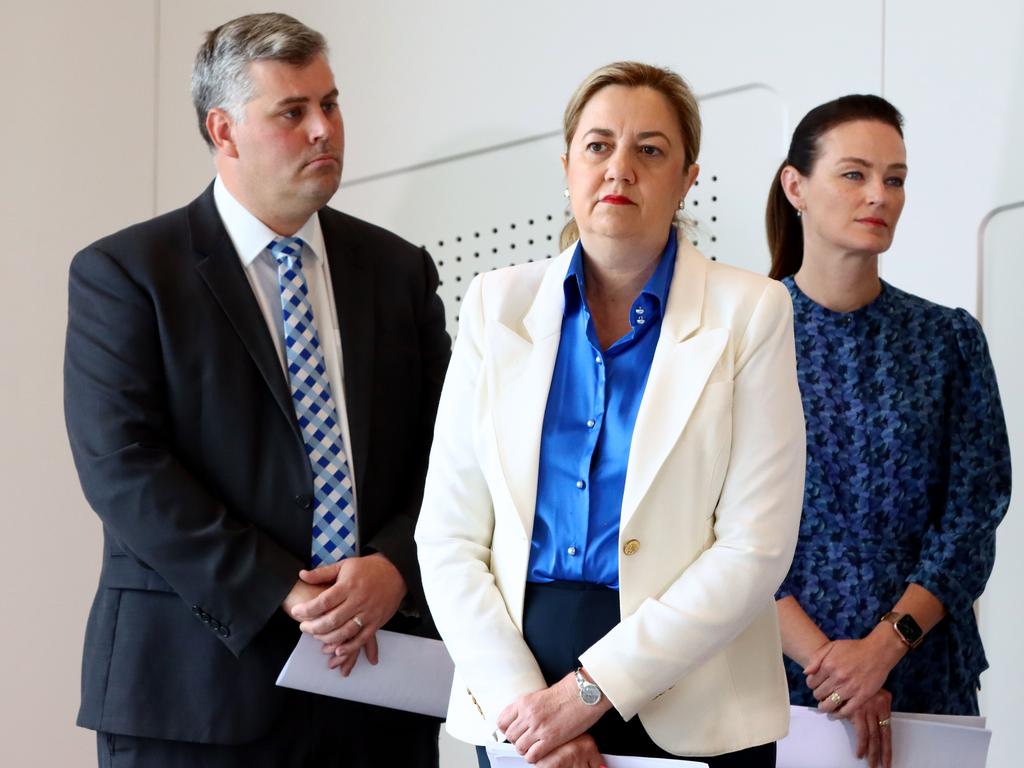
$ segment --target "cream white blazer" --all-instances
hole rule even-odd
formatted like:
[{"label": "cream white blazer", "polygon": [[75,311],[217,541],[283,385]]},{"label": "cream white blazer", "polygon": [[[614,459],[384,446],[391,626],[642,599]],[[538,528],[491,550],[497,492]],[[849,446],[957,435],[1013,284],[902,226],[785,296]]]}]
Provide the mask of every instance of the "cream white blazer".
[{"label": "cream white blazer", "polygon": [[[584,666],[624,719],[638,715],[651,738],[669,753],[698,756],[734,751],[784,737],[788,727],[788,696],[773,596],[790,566],[798,531],[805,467],[804,418],[797,382],[790,296],[781,283],[705,259],[680,232],[677,260],[658,343],[635,425],[622,502],[619,539],[620,623],[581,656]],[[546,683],[521,634],[525,585],[535,509],[542,424],[559,341],[564,301],[563,282],[572,254],[571,247],[556,259],[486,273],[473,280],[462,303],[457,340],[441,398],[416,539],[427,600],[457,669],[446,726],[455,737],[478,745],[493,741],[497,714],[519,695],[544,688]]]}]

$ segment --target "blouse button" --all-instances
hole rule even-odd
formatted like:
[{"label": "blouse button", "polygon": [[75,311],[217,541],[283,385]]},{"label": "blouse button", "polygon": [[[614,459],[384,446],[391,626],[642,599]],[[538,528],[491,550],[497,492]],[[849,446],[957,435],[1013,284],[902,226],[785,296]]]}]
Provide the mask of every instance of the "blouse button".
[{"label": "blouse button", "polygon": [[624,543],[623,549],[623,553],[627,556],[631,556],[637,553],[640,547],[639,541],[635,539],[631,539]]},{"label": "blouse button", "polygon": [[570,556],[575,556],[577,552],[577,550],[575,546],[569,546],[567,549],[567,554]]},{"label": "blouse button", "polygon": [[583,490],[586,486],[586,482],[581,479],[576,482],[576,486],[577,488]]}]

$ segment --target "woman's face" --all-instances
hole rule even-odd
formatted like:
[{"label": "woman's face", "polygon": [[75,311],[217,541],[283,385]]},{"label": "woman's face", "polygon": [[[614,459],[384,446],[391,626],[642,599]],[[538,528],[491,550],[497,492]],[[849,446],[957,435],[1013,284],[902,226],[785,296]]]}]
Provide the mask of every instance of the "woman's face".
[{"label": "woman's face", "polygon": [[591,236],[630,240],[664,240],[674,214],[698,172],[696,163],[685,172],[685,151],[679,121],[665,95],[646,87],[607,86],[592,96],[583,109],[568,152],[562,158],[567,178],[571,208],[584,242]]},{"label": "woman's face", "polygon": [[880,254],[890,247],[905,201],[904,181],[907,175],[906,154],[903,139],[892,126],[878,121],[858,120],[839,125],[825,133],[819,141],[819,156],[809,176],[804,178],[794,171],[782,182],[792,203],[802,211],[805,252],[821,248],[870,254]]}]

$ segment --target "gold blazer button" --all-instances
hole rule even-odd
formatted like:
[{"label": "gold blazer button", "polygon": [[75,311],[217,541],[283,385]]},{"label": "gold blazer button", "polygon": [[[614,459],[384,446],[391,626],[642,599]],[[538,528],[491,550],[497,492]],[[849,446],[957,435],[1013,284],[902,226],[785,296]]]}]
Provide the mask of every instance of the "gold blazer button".
[{"label": "gold blazer button", "polygon": [[640,547],[640,542],[635,539],[629,539],[623,546],[623,553],[627,556],[631,556],[637,553]]}]

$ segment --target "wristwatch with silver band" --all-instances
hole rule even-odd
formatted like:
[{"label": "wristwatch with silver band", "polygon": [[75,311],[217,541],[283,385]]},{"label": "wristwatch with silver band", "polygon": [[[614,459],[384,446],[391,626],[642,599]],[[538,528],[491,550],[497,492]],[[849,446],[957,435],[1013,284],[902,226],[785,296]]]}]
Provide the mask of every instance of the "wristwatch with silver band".
[{"label": "wristwatch with silver band", "polygon": [[585,706],[594,706],[600,702],[602,695],[601,689],[596,684],[589,681],[582,675],[582,667],[575,669],[575,679],[578,686],[581,700]]}]

